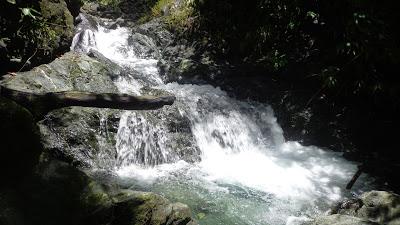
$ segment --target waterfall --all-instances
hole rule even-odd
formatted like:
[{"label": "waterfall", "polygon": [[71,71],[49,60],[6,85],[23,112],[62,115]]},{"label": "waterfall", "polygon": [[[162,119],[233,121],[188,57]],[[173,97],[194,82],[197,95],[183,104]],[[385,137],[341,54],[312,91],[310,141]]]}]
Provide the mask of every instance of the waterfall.
[{"label": "waterfall", "polygon": [[[156,56],[160,55],[152,38],[132,32],[129,28],[118,27],[114,29],[108,29],[98,24],[94,27],[83,14],[71,50],[86,53],[97,51],[127,72],[114,81],[120,92],[140,95],[148,87],[172,93],[178,98],[173,106],[153,111],[124,111],[121,116],[116,143],[117,154],[115,171],[125,183],[129,183],[137,188],[161,193],[172,199],[182,201],[190,205],[195,212],[207,214],[202,224],[294,224],[309,220],[311,216],[324,210],[333,202],[350,193],[344,190],[345,184],[355,171],[356,165],[342,158],[341,154],[312,147],[303,146],[296,142],[286,142],[283,137],[283,131],[277,122],[273,110],[269,105],[250,101],[240,101],[230,97],[222,89],[207,85],[164,83],[158,72]],[[358,191],[363,190],[359,181],[354,188]],[[368,187],[368,179],[363,177],[359,179]]]}]

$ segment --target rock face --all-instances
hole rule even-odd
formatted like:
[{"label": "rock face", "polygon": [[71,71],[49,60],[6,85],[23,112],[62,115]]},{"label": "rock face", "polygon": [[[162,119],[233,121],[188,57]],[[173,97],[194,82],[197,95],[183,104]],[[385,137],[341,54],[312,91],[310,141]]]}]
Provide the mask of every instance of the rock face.
[{"label": "rock face", "polygon": [[400,196],[395,194],[383,191],[372,191],[361,194],[360,198],[343,201],[333,208],[330,215],[317,218],[313,225],[335,224],[340,225],[363,225],[382,224],[395,225],[400,224]]}]

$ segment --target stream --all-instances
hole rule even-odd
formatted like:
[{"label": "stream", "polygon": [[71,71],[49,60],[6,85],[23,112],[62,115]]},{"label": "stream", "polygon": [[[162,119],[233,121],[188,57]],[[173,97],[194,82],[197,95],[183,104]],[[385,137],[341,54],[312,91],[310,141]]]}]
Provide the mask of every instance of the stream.
[{"label": "stream", "polygon": [[202,225],[280,225],[284,224],[293,225],[309,221],[315,216],[324,212],[336,201],[369,190],[373,189],[373,179],[363,174],[350,192],[344,188],[357,169],[357,165],[343,158],[341,153],[324,150],[313,146],[303,146],[297,142],[285,141],[282,129],[278,123],[273,110],[269,105],[251,101],[242,101],[229,97],[227,93],[219,88],[208,85],[165,83],[159,74],[157,64],[157,58],[146,50],[155,44],[152,38],[133,32],[128,28],[116,26],[112,30],[100,25],[95,28],[91,27],[83,15],[71,48],[75,51],[86,53],[94,50],[123,68],[128,73],[115,79],[115,83],[121,93],[140,94],[140,88],[147,87],[167,91],[177,97],[173,106],[153,111],[124,111],[121,116],[116,140],[117,158],[112,162],[114,172],[121,184],[132,189],[155,192],[173,201],[178,201],[189,205],[192,210],[194,218]]}]

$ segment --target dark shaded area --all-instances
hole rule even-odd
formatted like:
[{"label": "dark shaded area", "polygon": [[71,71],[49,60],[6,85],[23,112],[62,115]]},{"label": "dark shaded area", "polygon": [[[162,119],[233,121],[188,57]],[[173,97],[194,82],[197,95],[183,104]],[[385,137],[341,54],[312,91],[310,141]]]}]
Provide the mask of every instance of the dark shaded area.
[{"label": "dark shaded area", "polygon": [[1,146],[0,150],[1,154],[0,161],[0,167],[3,172],[1,185],[14,187],[14,185],[27,177],[31,176],[34,168],[38,161],[42,148],[40,141],[39,131],[33,119],[32,115],[29,111],[10,100],[0,97],[0,138]]}]

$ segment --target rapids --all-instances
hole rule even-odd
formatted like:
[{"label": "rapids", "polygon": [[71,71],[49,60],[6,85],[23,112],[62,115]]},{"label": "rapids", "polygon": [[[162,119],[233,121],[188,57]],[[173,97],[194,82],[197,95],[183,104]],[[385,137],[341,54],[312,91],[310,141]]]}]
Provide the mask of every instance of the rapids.
[{"label": "rapids", "polygon": [[[158,72],[155,43],[150,37],[136,34],[128,28],[120,27],[109,29],[104,26],[93,27],[82,14],[82,19],[71,47],[72,50],[87,53],[94,50],[128,71],[124,76],[118,77],[115,82],[121,93],[140,94],[140,88],[147,86],[171,92],[178,98],[173,106],[164,108],[153,112],[125,111],[121,117],[116,142],[117,154],[114,171],[122,184],[136,190],[142,190],[156,192],[174,201],[179,201],[189,205],[200,224],[214,225],[221,224],[231,225],[300,224],[327,210],[329,205],[345,196],[349,196],[372,188],[372,179],[364,175],[358,180],[351,193],[343,189],[356,170],[356,164],[344,159],[341,154],[311,146],[307,147],[295,142],[284,141],[283,131],[277,122],[273,110],[269,105],[251,101],[240,101],[230,97],[220,88],[207,85],[164,83]],[[165,123],[172,117],[186,118],[187,122],[181,126],[192,140],[181,145],[170,143],[184,131],[172,130]],[[182,150],[188,146],[196,150],[186,152]],[[147,54],[151,48],[156,54]]]}]

